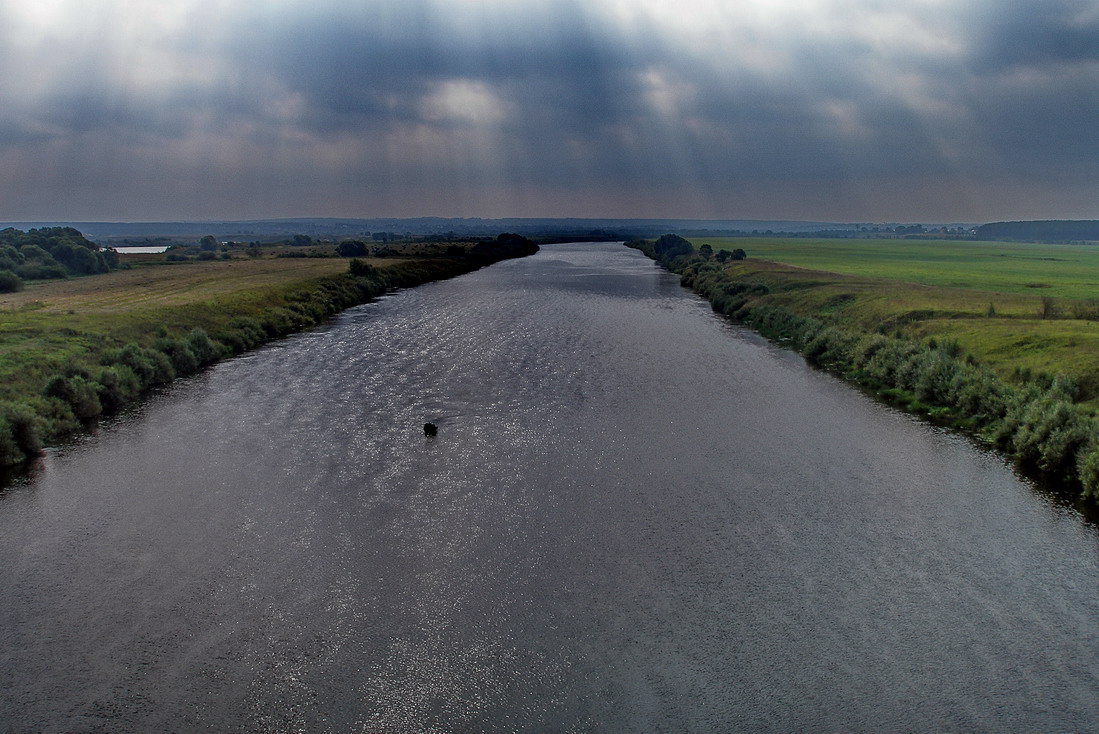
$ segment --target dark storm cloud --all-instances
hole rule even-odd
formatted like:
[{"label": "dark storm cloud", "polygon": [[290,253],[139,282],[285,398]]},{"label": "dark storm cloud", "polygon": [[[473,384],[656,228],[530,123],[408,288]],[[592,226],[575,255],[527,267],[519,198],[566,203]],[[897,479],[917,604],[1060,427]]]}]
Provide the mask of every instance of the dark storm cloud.
[{"label": "dark storm cloud", "polygon": [[636,63],[633,51],[609,30],[588,27],[580,12],[563,3],[551,19],[529,18],[495,31],[490,22],[477,34],[455,25],[450,14],[433,13],[425,2],[394,5],[381,23],[376,13],[345,13],[335,23],[330,15],[287,16],[266,36],[236,52],[245,66],[258,60],[284,85],[305,98],[310,114],[303,124],[323,130],[365,124],[422,121],[421,101],[440,83],[457,79],[477,80],[503,90],[523,114],[533,117],[554,113],[559,121],[565,113],[579,123],[614,109],[612,92],[626,82]]},{"label": "dark storm cloud", "polygon": [[1019,176],[1034,176],[1036,184],[1045,181],[1091,183],[1099,177],[1099,138],[1095,134],[1095,122],[1099,117],[1099,5],[1075,0],[1054,0],[1047,2],[1026,2],[987,8],[986,22],[976,26],[965,69],[971,73],[958,82],[967,106],[982,133],[982,141],[1003,168]]},{"label": "dark storm cloud", "polygon": [[1045,70],[1084,63],[1093,65],[1099,61],[1099,6],[1090,0],[1030,0],[1025,2],[989,5],[986,9],[985,23],[975,28],[974,65],[980,72],[993,73],[1028,68]]},{"label": "dark storm cloud", "polygon": [[[61,161],[109,161],[119,176],[148,181],[148,169],[169,172],[201,211],[204,192],[220,203],[243,197],[240,181],[309,184],[313,201],[327,202],[328,214],[368,214],[369,202],[402,202],[403,213],[596,214],[603,195],[610,214],[643,214],[664,195],[665,214],[801,216],[817,218],[913,218],[932,214],[961,219],[997,216],[984,208],[966,217],[967,200],[1025,204],[1025,182],[1034,187],[1033,201],[1083,202],[1097,194],[1099,144],[1093,130],[1099,109],[1099,15],[1092,2],[929,2],[906,4],[828,0],[735,8],[707,0],[653,5],[643,12],[627,4],[482,2],[252,3],[220,2],[215,24],[203,3],[157,19],[160,36],[134,24],[128,36],[67,39],[62,51],[47,35],[36,44],[0,31],[0,62],[23,72],[0,79],[0,156],[25,173],[47,150]],[[475,210],[487,204],[534,207],[508,212]],[[248,211],[241,215],[297,214],[301,211]],[[632,192],[645,204],[626,212]],[[34,69],[38,53],[48,74]],[[580,201],[586,210],[559,208]],[[558,210],[535,209],[550,200]],[[97,29],[115,28],[101,17]],[[1012,190],[1013,203],[996,192]]]}]

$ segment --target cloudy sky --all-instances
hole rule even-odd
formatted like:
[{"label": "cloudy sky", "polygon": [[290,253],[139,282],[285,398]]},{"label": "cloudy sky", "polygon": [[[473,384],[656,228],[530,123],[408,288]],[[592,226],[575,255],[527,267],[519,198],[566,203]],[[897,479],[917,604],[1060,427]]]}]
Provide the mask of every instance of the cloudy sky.
[{"label": "cloudy sky", "polygon": [[983,221],[1026,218],[1099,218],[1099,1],[1086,0],[0,0],[0,219],[136,220],[336,216],[517,216],[780,218],[840,221]]}]

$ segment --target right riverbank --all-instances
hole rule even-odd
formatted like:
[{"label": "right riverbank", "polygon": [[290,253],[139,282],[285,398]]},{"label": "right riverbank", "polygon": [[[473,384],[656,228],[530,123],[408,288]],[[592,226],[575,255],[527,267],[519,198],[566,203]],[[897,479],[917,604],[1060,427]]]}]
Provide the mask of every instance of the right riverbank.
[{"label": "right riverbank", "polygon": [[[1021,465],[1093,501],[1099,496],[1099,424],[1094,417],[1099,381],[1099,324],[1087,318],[1090,301],[1055,303],[1028,294],[961,289],[812,269],[752,258],[732,259],[731,252],[696,246],[671,234],[654,241],[627,242],[681,276],[681,282],[709,300],[713,308],[803,353],[810,361],[848,377],[900,407],[966,431],[1014,457]],[[1082,318],[1071,319],[1073,306]]]}]

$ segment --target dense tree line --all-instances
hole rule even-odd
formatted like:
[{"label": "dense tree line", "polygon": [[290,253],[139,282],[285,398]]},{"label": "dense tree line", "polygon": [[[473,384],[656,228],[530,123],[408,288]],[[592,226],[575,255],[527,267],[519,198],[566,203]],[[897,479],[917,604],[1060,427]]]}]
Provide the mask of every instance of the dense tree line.
[{"label": "dense tree line", "polygon": [[512,233],[500,233],[495,240],[479,242],[469,250],[469,254],[477,260],[487,263],[509,258],[528,256],[538,252],[539,247],[524,236]]},{"label": "dense tree line", "polygon": [[[1084,497],[1099,501],[1099,421],[1077,405],[1080,389],[1071,377],[1021,373],[1009,381],[964,353],[956,342],[927,341],[887,331],[869,331],[849,323],[803,315],[767,302],[772,287],[740,276],[737,271],[701,254],[676,254],[671,258],[654,258],[681,275],[681,282],[709,300],[715,310],[748,324],[770,338],[778,339],[802,353],[810,362],[846,375],[907,409],[969,431],[1024,463],[1058,480],[1078,484]],[[637,241],[626,244],[656,256],[655,242]],[[682,246],[664,244],[663,253],[683,253]]]},{"label": "dense tree line", "polygon": [[76,229],[69,227],[53,227],[23,231],[12,228],[0,230],[0,292],[11,292],[21,289],[23,280],[55,279],[106,272],[119,266],[118,254],[112,249],[106,249],[88,240]]},{"label": "dense tree line", "polygon": [[697,253],[690,242],[682,237],[674,234],[665,234],[654,241],[642,240],[632,240],[624,243],[628,246],[642,251],[650,257],[671,268],[676,265],[684,265],[693,257],[705,261],[713,259],[720,263],[724,263],[733,260],[741,260],[746,259],[747,255],[743,249],[739,248],[732,250],[721,249],[715,253],[711,245],[704,244],[699,248]]},{"label": "dense tree line", "polygon": [[998,222],[981,225],[977,230],[976,237],[981,240],[1008,240],[1050,242],[1066,242],[1095,241],[1099,240],[1099,220],[1047,220],[1045,221],[1030,221]]}]

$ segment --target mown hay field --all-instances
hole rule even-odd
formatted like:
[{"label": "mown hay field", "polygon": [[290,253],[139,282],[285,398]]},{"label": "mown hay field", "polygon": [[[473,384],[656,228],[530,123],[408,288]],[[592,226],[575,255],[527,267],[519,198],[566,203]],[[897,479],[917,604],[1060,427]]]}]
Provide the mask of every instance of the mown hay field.
[{"label": "mown hay field", "polygon": [[[49,376],[68,366],[94,362],[104,349],[118,347],[128,342],[149,343],[158,333],[180,335],[197,326],[211,330],[233,315],[256,315],[269,306],[282,304],[288,293],[305,288],[325,278],[347,272],[348,260],[341,258],[265,258],[171,264],[154,264],[161,256],[134,256],[139,266],[104,274],[58,281],[31,283],[21,292],[0,295],[0,399],[17,399],[36,389]],[[374,267],[385,268],[402,261],[397,259],[370,259]]]},{"label": "mown hay field", "polygon": [[[0,294],[0,312],[40,310],[46,313],[121,313],[149,307],[180,305],[207,301],[246,290],[261,290],[269,286],[333,275],[347,271],[347,260],[339,258],[268,258],[153,265],[148,261],[161,256],[123,255],[123,263],[138,258],[140,266],[97,276],[31,283],[21,292]],[[384,267],[390,260],[377,259],[369,261],[377,267]],[[4,314],[5,322],[10,314]]]}]

